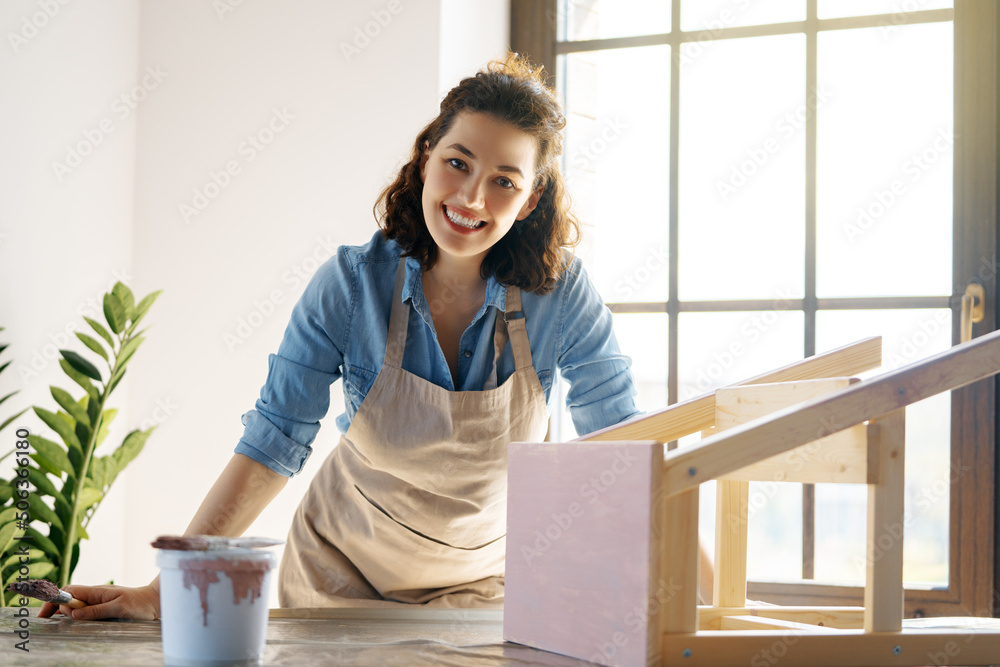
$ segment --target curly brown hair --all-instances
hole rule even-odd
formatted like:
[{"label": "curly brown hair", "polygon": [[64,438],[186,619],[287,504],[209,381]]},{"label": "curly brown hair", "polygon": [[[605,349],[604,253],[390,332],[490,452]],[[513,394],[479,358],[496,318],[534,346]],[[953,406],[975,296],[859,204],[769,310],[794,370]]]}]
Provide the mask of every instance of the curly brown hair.
[{"label": "curly brown hair", "polygon": [[525,219],[516,223],[506,235],[491,248],[481,265],[480,272],[484,279],[492,275],[501,283],[541,294],[551,291],[571,259],[571,254],[565,250],[579,244],[581,223],[571,211],[570,198],[559,169],[558,158],[562,152],[561,130],[565,127],[566,121],[555,92],[546,85],[543,67],[533,67],[525,57],[509,52],[504,59],[491,61],[476,75],[464,79],[441,100],[439,115],[419,133],[414,142],[410,159],[401,169],[395,181],[381,192],[373,211],[386,238],[396,240],[403,249],[403,255],[418,258],[425,272],[435,265],[438,250],[427,228],[422,211],[423,184],[419,173],[423,150],[433,150],[461,112],[480,112],[512,125],[535,138],[537,147],[533,190],[544,188],[537,206]]}]

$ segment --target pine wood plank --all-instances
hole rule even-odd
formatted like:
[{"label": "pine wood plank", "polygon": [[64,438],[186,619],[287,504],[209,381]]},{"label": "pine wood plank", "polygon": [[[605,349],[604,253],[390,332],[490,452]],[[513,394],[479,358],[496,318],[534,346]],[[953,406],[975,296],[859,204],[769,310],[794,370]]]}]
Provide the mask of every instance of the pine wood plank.
[{"label": "pine wood plank", "polygon": [[[661,442],[669,442],[711,427],[714,422],[715,392],[707,394],[621,424],[596,431],[576,438],[583,441],[604,440],[655,440]],[[802,360],[776,370],[756,376],[738,384],[743,385],[831,377],[850,376],[879,367],[882,362],[882,337],[873,337]]]},{"label": "pine wood plank", "polygon": [[[865,426],[859,425],[766,459],[726,475],[719,479],[746,481],[765,481],[815,483],[868,483],[868,450]],[[716,393],[716,432],[751,421],[792,405],[798,404],[857,382],[857,378],[825,378],[818,379],[721,388]]]},{"label": "pine wood plank", "polygon": [[720,630],[720,619],[732,615],[750,615],[765,618],[781,619],[842,629],[863,629],[864,617],[864,608],[859,606],[791,606],[764,605],[756,606],[725,608],[727,607],[702,606],[698,608],[700,630]]},{"label": "pine wood plank", "polygon": [[793,407],[781,410],[769,417],[736,427],[691,446],[670,452],[665,456],[667,493],[680,494],[706,481],[719,478],[758,461],[771,457],[946,391],[967,385],[1000,372],[1000,331],[996,331],[924,360]]},{"label": "pine wood plank", "polygon": [[903,612],[903,584],[902,580],[904,525],[905,409],[899,409],[872,422],[868,427],[873,454],[878,459],[879,477],[878,483],[869,485],[868,506],[865,602],[865,630],[872,632],[894,632],[901,629]]},{"label": "pine wood plank", "polygon": [[860,630],[844,630],[834,629],[813,633],[800,633],[794,630],[736,631],[707,631],[689,634],[663,635],[664,664],[729,666],[740,664],[762,667],[776,665],[808,665],[812,667],[870,667],[874,665],[912,667],[926,665],[993,665],[1000,654],[1000,630],[984,625],[978,628],[953,630],[907,629],[897,633],[866,633]]}]

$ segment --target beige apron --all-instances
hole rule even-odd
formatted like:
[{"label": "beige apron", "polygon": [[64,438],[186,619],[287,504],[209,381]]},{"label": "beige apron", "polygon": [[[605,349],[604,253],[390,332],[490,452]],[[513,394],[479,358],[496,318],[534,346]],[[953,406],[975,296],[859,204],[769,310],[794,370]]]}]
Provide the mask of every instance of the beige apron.
[{"label": "beige apron", "polygon": [[[453,607],[502,607],[506,520],[506,450],[508,442],[540,440],[544,436],[546,420],[545,397],[534,370],[523,316],[520,312],[520,290],[508,286],[504,315],[497,314],[493,368],[484,391],[449,391],[402,369],[410,306],[402,301],[406,259],[399,259],[383,367],[347,430],[313,479],[295,515],[279,571],[279,599],[282,607],[354,606],[396,606],[400,603]],[[509,335],[516,371],[500,386],[496,387],[496,363]]]}]

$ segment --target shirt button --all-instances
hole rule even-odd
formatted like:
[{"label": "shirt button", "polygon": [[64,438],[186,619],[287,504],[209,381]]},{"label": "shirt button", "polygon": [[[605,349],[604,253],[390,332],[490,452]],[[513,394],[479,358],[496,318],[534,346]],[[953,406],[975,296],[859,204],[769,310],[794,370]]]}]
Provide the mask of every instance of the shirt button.
[{"label": "shirt button", "polygon": [[472,352],[468,350],[467,349],[464,353],[464,355],[466,358],[470,358],[472,356]]}]

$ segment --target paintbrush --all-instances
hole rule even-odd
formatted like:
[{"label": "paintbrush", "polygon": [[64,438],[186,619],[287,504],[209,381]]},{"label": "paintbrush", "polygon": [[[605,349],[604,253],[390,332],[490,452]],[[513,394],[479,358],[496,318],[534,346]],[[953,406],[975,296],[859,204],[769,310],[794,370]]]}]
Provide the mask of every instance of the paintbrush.
[{"label": "paintbrush", "polygon": [[218,550],[232,548],[253,548],[268,547],[283,544],[284,540],[270,538],[248,537],[228,537],[208,535],[195,535],[191,536],[161,536],[151,543],[154,548],[173,550],[196,551]]},{"label": "paintbrush", "polygon": [[12,583],[8,585],[7,589],[23,596],[31,597],[42,601],[65,605],[75,609],[87,606],[87,603],[75,598],[69,593],[59,589],[53,582],[38,579]]}]

